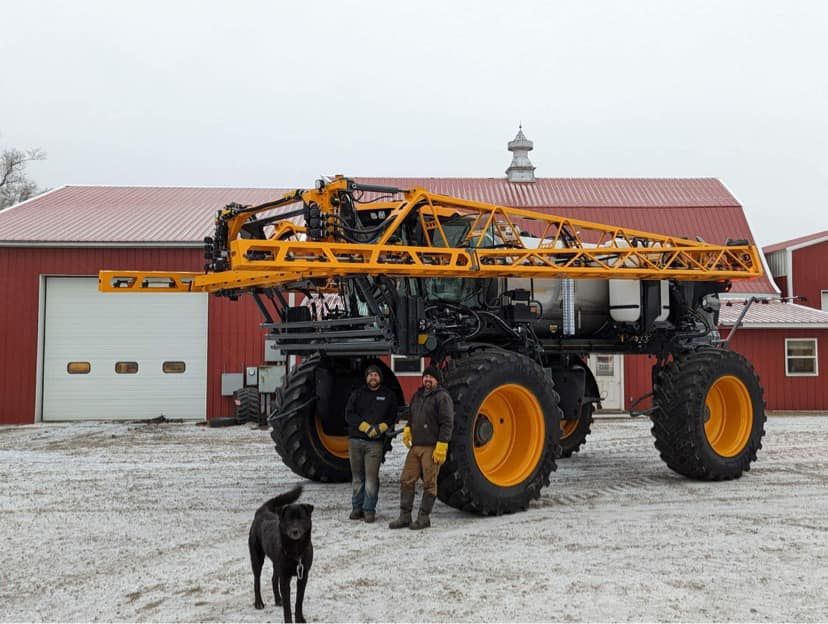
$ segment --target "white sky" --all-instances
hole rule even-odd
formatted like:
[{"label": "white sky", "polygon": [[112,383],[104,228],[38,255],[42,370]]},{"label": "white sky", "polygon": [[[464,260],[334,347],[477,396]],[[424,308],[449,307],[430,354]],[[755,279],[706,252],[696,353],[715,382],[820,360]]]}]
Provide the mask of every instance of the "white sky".
[{"label": "white sky", "polygon": [[322,173],[373,176],[445,176],[502,177],[511,157],[505,148],[521,120],[536,149],[530,154],[539,177],[719,177],[744,206],[759,245],[828,228],[828,35],[828,3],[786,1],[678,2],[653,1],[457,2],[103,2],[5,2],[0,5],[0,56],[5,59],[0,100],[0,146],[43,147],[49,158],[29,168],[39,185],[108,184],[305,187]]}]

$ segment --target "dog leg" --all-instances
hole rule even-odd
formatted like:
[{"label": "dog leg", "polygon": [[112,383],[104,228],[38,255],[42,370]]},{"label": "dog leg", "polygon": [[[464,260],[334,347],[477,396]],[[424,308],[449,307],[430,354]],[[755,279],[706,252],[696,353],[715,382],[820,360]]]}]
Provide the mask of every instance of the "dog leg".
[{"label": "dog leg", "polygon": [[279,582],[279,586],[281,595],[284,614],[284,622],[288,623],[292,622],[290,591],[290,587],[291,575],[286,574],[280,577]]},{"label": "dog leg", "polygon": [[265,557],[263,552],[252,543],[249,544],[250,550],[251,564],[254,577],[254,607],[257,609],[263,609],[265,606],[261,597],[260,582],[261,573]]},{"label": "dog leg", "polygon": [[279,607],[282,603],[282,601],[279,589],[279,578],[275,569],[274,570],[272,580],[272,585],[274,596],[275,605]]},{"label": "dog leg", "polygon": [[295,610],[296,615],[295,622],[302,623],[306,622],[303,613],[303,602],[306,584],[307,582],[307,572],[301,577],[303,578],[297,580],[297,592]]}]

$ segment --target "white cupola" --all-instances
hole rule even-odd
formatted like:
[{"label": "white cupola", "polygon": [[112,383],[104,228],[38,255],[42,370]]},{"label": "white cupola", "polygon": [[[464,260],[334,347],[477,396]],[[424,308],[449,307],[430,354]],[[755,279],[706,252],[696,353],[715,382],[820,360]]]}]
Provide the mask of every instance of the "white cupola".
[{"label": "white cupola", "polygon": [[518,132],[515,138],[508,143],[508,150],[513,153],[512,161],[506,172],[508,181],[513,182],[535,182],[534,172],[535,168],[529,159],[528,152],[533,149],[533,142],[528,139],[523,133],[521,124]]}]

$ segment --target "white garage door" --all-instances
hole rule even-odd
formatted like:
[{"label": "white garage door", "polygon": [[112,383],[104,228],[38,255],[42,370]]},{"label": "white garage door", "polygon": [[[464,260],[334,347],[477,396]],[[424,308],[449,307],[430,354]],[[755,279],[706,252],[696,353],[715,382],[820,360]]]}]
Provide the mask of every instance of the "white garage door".
[{"label": "white garage door", "polygon": [[204,419],[206,414],[207,294],[103,294],[97,291],[97,279],[84,277],[50,277],[46,279],[43,369],[43,421],[56,421],[95,419],[117,420],[153,418],[163,414],[167,418]]}]

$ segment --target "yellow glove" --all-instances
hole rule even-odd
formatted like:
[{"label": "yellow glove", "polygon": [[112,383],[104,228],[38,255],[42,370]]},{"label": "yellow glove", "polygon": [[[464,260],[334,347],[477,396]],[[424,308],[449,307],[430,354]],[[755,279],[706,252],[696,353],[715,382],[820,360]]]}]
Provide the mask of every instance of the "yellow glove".
[{"label": "yellow glove", "polygon": [[377,428],[380,434],[384,434],[388,429],[389,427],[387,423],[383,422],[377,426]]},{"label": "yellow glove", "polygon": [[369,423],[365,421],[363,421],[359,424],[358,429],[359,431],[367,435],[368,435],[369,430],[371,427]]},{"label": "yellow glove", "polygon": [[437,442],[432,455],[433,462],[441,466],[445,462],[447,457],[448,443],[444,442]]},{"label": "yellow glove", "polygon": [[371,426],[368,431],[367,434],[369,438],[374,439],[378,438],[380,436],[380,432],[373,426]]},{"label": "yellow glove", "polygon": [[409,426],[405,426],[403,430],[402,437],[403,443],[407,448],[411,448],[412,444],[411,434],[411,430]]}]

